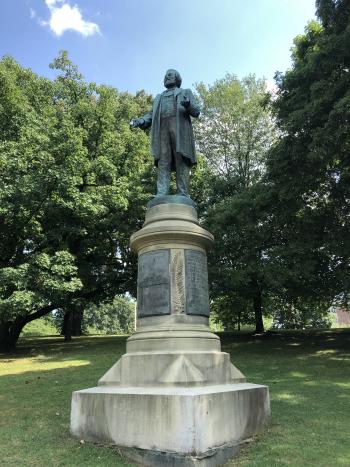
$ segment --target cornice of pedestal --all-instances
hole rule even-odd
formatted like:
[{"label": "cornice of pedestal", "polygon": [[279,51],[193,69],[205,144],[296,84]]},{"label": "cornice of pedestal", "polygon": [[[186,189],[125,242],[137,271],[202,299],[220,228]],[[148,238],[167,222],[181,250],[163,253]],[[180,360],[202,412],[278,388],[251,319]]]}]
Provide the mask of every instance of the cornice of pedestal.
[{"label": "cornice of pedestal", "polygon": [[214,241],[212,234],[198,225],[198,218],[196,210],[193,207],[181,204],[163,204],[152,207],[147,211],[144,225],[142,229],[132,235],[130,241],[130,246],[133,251],[139,253],[147,249],[156,247],[159,248],[197,248],[207,250],[211,247]]}]

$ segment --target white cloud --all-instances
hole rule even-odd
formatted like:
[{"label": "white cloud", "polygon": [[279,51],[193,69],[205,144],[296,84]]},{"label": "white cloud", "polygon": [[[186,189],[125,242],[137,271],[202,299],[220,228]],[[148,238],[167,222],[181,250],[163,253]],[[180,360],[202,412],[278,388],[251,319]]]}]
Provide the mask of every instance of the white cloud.
[{"label": "white cloud", "polygon": [[86,37],[100,32],[99,26],[95,23],[84,20],[80,11],[77,5],[71,6],[64,0],[45,0],[45,2],[50,11],[51,16],[47,22],[41,21],[41,25],[48,25],[53,33],[58,36],[61,36],[65,31],[70,30],[76,31]]},{"label": "white cloud", "polygon": [[63,0],[45,0],[45,2],[49,8],[52,6],[53,6],[58,3],[63,3]]}]

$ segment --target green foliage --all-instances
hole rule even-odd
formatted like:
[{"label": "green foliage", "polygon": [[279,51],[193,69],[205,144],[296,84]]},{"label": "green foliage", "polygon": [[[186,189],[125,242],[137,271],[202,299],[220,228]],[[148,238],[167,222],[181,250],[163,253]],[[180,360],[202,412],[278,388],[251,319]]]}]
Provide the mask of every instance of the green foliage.
[{"label": "green foliage", "polygon": [[[213,145],[205,145],[220,163],[213,181],[205,172],[207,200],[206,224],[218,239],[211,257],[211,273],[214,297],[218,297],[218,313],[226,327],[234,327],[251,319],[249,301],[254,300],[256,306],[260,295],[261,311],[284,327],[328,326],[327,309],[336,301],[346,303],[349,297],[350,275],[350,244],[346,239],[350,237],[350,167],[349,163],[350,55],[348,45],[350,41],[350,4],[345,1],[318,0],[317,4],[319,21],[309,22],[304,35],[296,37],[292,53],[293,67],[287,72],[276,76],[279,89],[276,100],[272,101],[274,116],[279,128],[279,137],[257,166],[260,170],[258,177],[253,176],[248,184],[237,182],[244,179],[241,173],[230,185],[223,175],[232,165],[226,163],[226,149],[233,147],[233,135],[240,126],[231,127],[227,145],[221,147],[229,120],[224,114],[222,127],[218,126],[216,139],[209,132],[204,142],[212,138]],[[238,107],[229,93],[224,95],[222,82],[218,94],[231,103],[232,110]],[[266,102],[261,95],[261,105],[267,111]],[[215,123],[217,114],[214,110],[212,117]],[[248,120],[248,129],[253,120]]]},{"label": "green foliage", "polygon": [[236,330],[240,331],[244,325],[253,325],[255,321],[253,310],[250,303],[246,298],[241,296],[239,292],[232,290],[228,296],[219,295],[211,304],[211,320],[218,325],[222,325],[223,330],[230,330],[228,331]]},{"label": "green foliage", "polygon": [[267,94],[265,81],[256,79],[253,74],[240,81],[233,75],[228,74],[222,79],[218,80],[211,86],[205,86],[202,82],[196,86],[197,96],[202,107],[201,116],[198,122],[195,126],[197,143],[209,166],[213,177],[213,181],[217,183],[218,195],[225,196],[236,193],[260,180],[263,173],[268,150],[276,137],[275,127],[267,106],[269,95]]},{"label": "green foliage", "polygon": [[13,319],[18,315],[29,314],[38,307],[41,307],[53,300],[57,303],[64,302],[67,295],[81,289],[82,284],[80,279],[77,276],[77,268],[74,264],[74,259],[71,254],[66,251],[56,251],[52,257],[45,253],[38,253],[28,258],[29,262],[19,264],[18,267],[5,267],[0,270],[0,291],[1,295],[0,304],[0,315],[2,320],[9,321]]},{"label": "green foliage", "polygon": [[51,315],[45,315],[47,316],[34,320],[26,325],[23,329],[21,333],[21,337],[38,336],[53,336],[57,334],[57,330],[54,324],[53,319],[47,319],[47,317],[51,318]]},{"label": "green foliage", "polygon": [[85,310],[84,315],[84,325],[89,326],[105,334],[129,334],[134,331],[135,319],[135,302],[124,296],[116,296],[113,300],[99,305],[93,305]]},{"label": "green foliage", "polygon": [[288,293],[294,302],[303,296],[306,301],[313,296],[330,305],[336,297],[346,303],[350,288],[350,244],[347,240],[350,236],[350,168],[349,159],[350,137],[349,129],[350,107],[350,22],[350,6],[348,1],[318,0],[317,13],[320,22],[312,21],[305,29],[305,34],[296,38],[293,51],[293,67],[287,73],[277,75],[278,93],[274,106],[276,119],[283,136],[271,152],[268,164],[268,184],[273,202],[276,229],[280,231],[283,245],[280,256],[292,278]]},{"label": "green foliage", "polygon": [[269,220],[264,209],[264,191],[259,184],[265,172],[265,167],[268,151],[276,139],[277,134],[268,106],[268,98],[265,82],[250,76],[240,81],[234,76],[228,75],[221,80],[216,81],[213,86],[197,85],[197,92],[203,108],[200,122],[195,127],[199,149],[206,161],[201,161],[194,180],[200,195],[196,198],[204,215],[204,224],[217,240],[209,257],[210,274],[215,314],[227,330],[256,321],[257,330],[262,331],[262,294],[266,284],[264,271],[266,243],[271,235],[269,228]]},{"label": "green foliage", "polygon": [[0,344],[4,342],[6,335],[16,321],[24,323],[54,309],[83,308],[91,302],[98,302],[119,293],[135,293],[136,262],[128,247],[130,233],[141,225],[146,201],[150,196],[152,161],[148,154],[148,136],[130,132],[128,122],[133,115],[140,114],[149,107],[150,98],[141,92],[134,97],[107,86],[85,82],[77,69],[69,60],[65,51],[50,65],[59,72],[55,81],[39,77],[7,56],[0,61],[0,164],[1,168],[0,199]]},{"label": "green foliage", "polygon": [[279,329],[325,329],[330,328],[332,323],[329,315],[328,304],[319,302],[317,299],[307,301],[305,298],[297,300],[291,303],[283,299],[283,297],[275,297],[269,307],[269,311],[273,318],[273,323],[272,327]]}]

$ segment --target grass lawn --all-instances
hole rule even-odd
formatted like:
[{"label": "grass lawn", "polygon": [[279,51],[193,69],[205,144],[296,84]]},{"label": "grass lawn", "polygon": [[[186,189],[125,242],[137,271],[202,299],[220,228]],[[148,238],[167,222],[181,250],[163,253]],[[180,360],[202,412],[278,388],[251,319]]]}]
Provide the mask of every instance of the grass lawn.
[{"label": "grass lawn", "polygon": [[[280,332],[261,337],[247,335],[221,334],[223,350],[231,353],[232,361],[247,377],[249,382],[264,383],[270,387],[272,410],[272,422],[269,429],[241,451],[240,457],[227,463],[226,467],[241,466],[350,466],[350,331],[346,330],[305,333]],[[134,465],[120,457],[116,449],[84,443],[70,438],[69,431],[70,400],[72,391],[96,385],[98,379],[125,351],[125,336],[80,337],[66,345],[61,338],[21,338],[17,352],[11,355],[0,355],[0,466],[129,466]]]}]

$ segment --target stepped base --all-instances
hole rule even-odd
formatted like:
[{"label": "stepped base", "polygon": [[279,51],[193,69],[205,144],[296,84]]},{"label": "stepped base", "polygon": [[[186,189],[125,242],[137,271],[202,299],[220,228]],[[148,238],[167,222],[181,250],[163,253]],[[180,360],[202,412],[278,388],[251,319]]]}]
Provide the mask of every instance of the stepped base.
[{"label": "stepped base", "polygon": [[112,444],[122,449],[128,457],[144,465],[159,466],[194,466],[211,467],[218,466],[237,452],[239,445],[261,431],[268,422],[270,413],[268,387],[246,383],[244,375],[231,363],[229,354],[221,352],[220,339],[208,328],[210,307],[209,301],[206,251],[213,244],[213,236],[199,225],[197,213],[188,197],[171,196],[152,199],[142,229],[131,236],[130,248],[139,255],[138,270],[137,331],[127,340],[126,353],[100,378],[98,387],[74,392],[72,398],[71,431],[74,436],[88,441]]},{"label": "stepped base", "polygon": [[[178,462],[168,465],[220,465],[223,461],[222,455],[215,456],[222,449],[227,450],[227,458],[233,455],[238,445],[263,429],[268,422],[270,413],[268,387],[246,383],[183,388],[135,387],[120,387],[102,386],[74,392],[72,400],[71,425],[71,432],[75,436],[88,441],[108,443],[123,447],[138,448],[138,454],[142,458],[137,460],[145,465],[157,465],[149,462],[159,459],[158,465],[165,465],[172,458],[177,458]],[[203,459],[211,463],[205,464]]]},{"label": "stepped base", "polygon": [[242,383],[247,381],[244,375],[231,363],[229,354],[222,352],[193,352],[169,352],[165,353],[161,352],[129,353],[123,355],[108,371],[99,381],[98,385],[130,387],[159,386],[157,387],[170,386],[184,386],[213,385],[233,383]]}]

